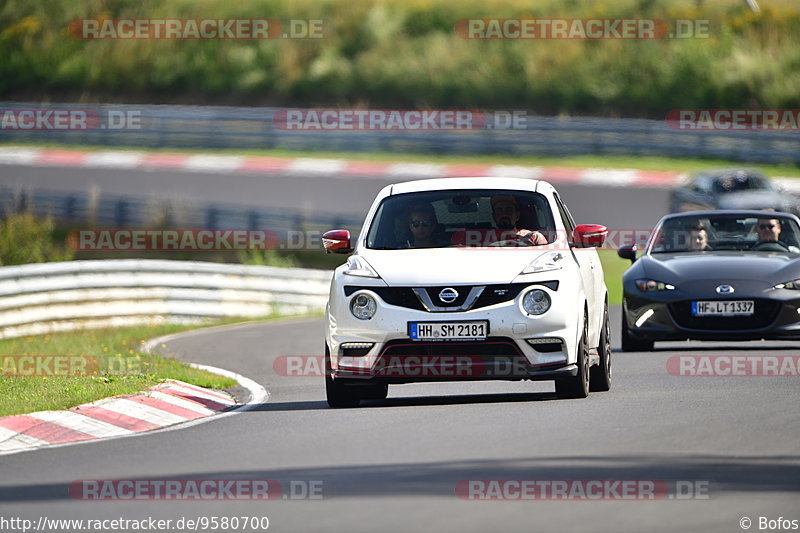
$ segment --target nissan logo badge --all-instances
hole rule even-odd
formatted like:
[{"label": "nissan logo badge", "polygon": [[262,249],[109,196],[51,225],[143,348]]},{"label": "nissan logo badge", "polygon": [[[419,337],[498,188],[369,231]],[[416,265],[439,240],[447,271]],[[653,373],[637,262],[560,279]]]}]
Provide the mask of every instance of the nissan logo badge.
[{"label": "nissan logo badge", "polygon": [[442,302],[447,303],[452,303],[458,298],[459,294],[455,289],[451,288],[443,288],[439,293],[439,298]]}]

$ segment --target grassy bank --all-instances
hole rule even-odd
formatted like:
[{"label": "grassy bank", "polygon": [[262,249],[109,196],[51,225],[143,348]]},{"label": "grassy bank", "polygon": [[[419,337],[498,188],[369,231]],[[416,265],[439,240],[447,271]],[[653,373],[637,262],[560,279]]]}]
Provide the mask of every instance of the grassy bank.
[{"label": "grassy bank", "polygon": [[[153,327],[148,326],[92,330],[0,340],[0,412],[2,416],[46,410],[59,410],[111,396],[136,393],[167,378],[176,379],[204,387],[219,389],[235,386],[234,380],[193,368],[182,362],[142,351],[146,339],[193,328],[189,326],[165,325]],[[35,372],[42,376],[19,376],[33,368],[17,356],[71,356],[67,359],[47,361],[42,357]]]},{"label": "grassy bank", "polygon": [[[583,3],[567,0],[516,2],[509,0],[416,0],[292,1],[260,0],[238,4],[216,0],[198,2],[183,0],[129,2],[125,0],[92,2],[8,0],[0,10],[0,99],[268,105],[306,105],[526,109],[545,114],[578,114],[662,117],[675,108],[799,108],[800,8],[794,0],[763,1],[761,13],[752,13],[742,0],[697,1],[693,0],[607,0]],[[85,18],[148,18],[152,19],[255,18],[323,20],[322,39],[224,40],[127,39],[81,40],[69,33],[70,22]],[[614,39],[478,40],[461,38],[453,27],[464,18],[583,18],[664,19],[673,30],[677,20],[709,20],[707,38],[643,40]]]}]

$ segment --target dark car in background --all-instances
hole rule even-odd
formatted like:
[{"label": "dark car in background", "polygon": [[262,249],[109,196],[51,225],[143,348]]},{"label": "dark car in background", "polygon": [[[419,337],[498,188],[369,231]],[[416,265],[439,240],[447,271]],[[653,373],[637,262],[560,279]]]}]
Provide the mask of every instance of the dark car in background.
[{"label": "dark car in background", "polygon": [[709,209],[770,209],[800,215],[798,199],[777,188],[770,180],[757,171],[750,169],[723,169],[699,172],[691,176],[680,186],[671,191],[669,208],[672,213]]},{"label": "dark car in background", "polygon": [[634,264],[623,274],[623,312],[621,338],[623,351],[652,351],[655,341],[682,340],[723,340],[800,339],[800,220],[792,214],[760,211],[700,211],[689,213],[668,215],[661,219],[647,242],[643,255],[637,259],[636,245],[623,246],[617,253]]}]

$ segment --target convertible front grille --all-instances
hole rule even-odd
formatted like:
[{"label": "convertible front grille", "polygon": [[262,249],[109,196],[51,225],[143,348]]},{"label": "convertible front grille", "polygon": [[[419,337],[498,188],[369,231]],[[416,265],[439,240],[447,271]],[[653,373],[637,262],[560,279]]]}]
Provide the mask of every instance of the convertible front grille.
[{"label": "convertible front grille", "polygon": [[691,314],[691,301],[680,301],[668,305],[671,316],[679,326],[686,329],[727,331],[732,330],[755,330],[767,327],[774,322],[780,309],[780,303],[772,300],[762,299],[754,299],[754,313],[750,316],[717,316],[697,317]]}]

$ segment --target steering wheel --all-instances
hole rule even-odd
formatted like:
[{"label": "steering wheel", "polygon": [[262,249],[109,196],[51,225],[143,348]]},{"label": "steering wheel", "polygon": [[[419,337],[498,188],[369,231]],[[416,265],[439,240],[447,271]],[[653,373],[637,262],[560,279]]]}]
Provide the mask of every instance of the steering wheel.
[{"label": "steering wheel", "polygon": [[524,236],[517,235],[513,238],[509,239],[498,240],[488,245],[491,247],[516,246],[532,246],[533,242],[530,236]]},{"label": "steering wheel", "polygon": [[760,251],[775,251],[782,252],[789,251],[789,247],[779,241],[771,241],[758,243],[751,247],[751,250]]}]

